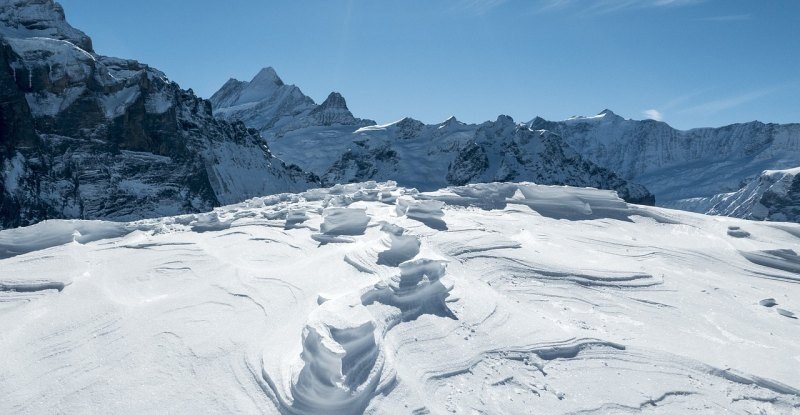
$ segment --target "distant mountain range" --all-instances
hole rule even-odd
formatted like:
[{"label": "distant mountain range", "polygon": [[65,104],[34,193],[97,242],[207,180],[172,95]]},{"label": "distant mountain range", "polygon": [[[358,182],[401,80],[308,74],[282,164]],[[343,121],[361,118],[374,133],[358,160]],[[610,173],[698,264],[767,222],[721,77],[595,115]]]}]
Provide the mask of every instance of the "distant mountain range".
[{"label": "distant mountain range", "polygon": [[319,105],[294,85],[286,85],[272,68],[263,69],[249,82],[230,79],[207,102],[169,80],[162,72],[136,61],[102,56],[94,52],[90,37],[66,23],[62,7],[51,0],[0,0],[0,228],[26,225],[50,218],[71,218],[127,220],[200,211],[257,196],[350,182],[390,180],[422,190],[479,182],[518,181],[611,189],[630,202],[757,219],[800,221],[796,167],[800,166],[800,126],[753,123],[679,131],[662,122],[626,120],[607,110],[595,116],[553,122],[538,118],[522,123],[505,116],[479,124],[466,124],[452,118],[430,126],[409,117],[383,126],[352,115],[343,96],[333,92]]},{"label": "distant mountain range", "polygon": [[613,172],[584,158],[557,135],[547,131],[537,131],[506,116],[478,125],[461,123],[453,117],[440,124],[428,125],[408,117],[387,125],[376,125],[374,121],[356,118],[348,109],[344,98],[338,93],[331,93],[323,103],[318,105],[295,86],[285,84],[272,68],[264,68],[249,83],[231,79],[210,99],[217,117],[226,120],[239,121],[259,130],[276,156],[320,177],[324,184],[393,180],[404,186],[430,190],[449,185],[497,181],[534,181],[538,183],[615,189],[626,201],[653,205],[653,196],[642,186],[625,180]]},{"label": "distant mountain range", "polygon": [[[228,120],[240,120],[259,130],[277,156],[319,176],[325,183],[392,179],[403,185],[427,189],[474,182],[527,180],[548,184],[564,184],[617,190],[624,199],[637,203],[649,203],[698,212],[764,220],[800,221],[800,180],[794,182],[795,174],[783,174],[779,186],[774,186],[775,171],[800,167],[800,124],[765,124],[757,121],[718,128],[701,128],[683,131],[654,120],[626,120],[607,109],[590,117],[575,117],[562,121],[550,121],[537,117],[526,123],[516,123],[507,115],[483,124],[465,124],[451,118],[439,124],[427,125],[409,118],[378,127],[372,121],[355,118],[347,109],[344,99],[335,92],[319,107],[295,85],[286,85],[271,68],[265,68],[250,82],[230,80],[211,99],[216,116]],[[333,106],[330,101],[335,101],[336,113],[322,121],[309,117],[312,111],[326,111]]]}]

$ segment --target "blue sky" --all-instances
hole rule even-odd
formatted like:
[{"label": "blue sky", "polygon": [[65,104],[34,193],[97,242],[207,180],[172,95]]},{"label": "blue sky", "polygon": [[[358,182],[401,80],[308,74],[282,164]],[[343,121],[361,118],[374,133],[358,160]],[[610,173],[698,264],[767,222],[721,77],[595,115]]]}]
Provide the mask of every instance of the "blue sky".
[{"label": "blue sky", "polygon": [[200,96],[208,97],[230,77],[249,81],[261,67],[273,66],[285,82],[295,84],[319,103],[332,90],[342,92],[355,115],[385,123],[408,115],[431,124],[453,115],[465,122],[483,122],[504,113],[524,122],[537,115],[556,120],[575,115],[592,115],[608,107],[628,119],[660,118],[678,128],[717,126],[756,119],[765,122],[800,122],[800,0],[416,0],[394,1],[360,0],[279,1],[247,0],[61,0],[70,23],[91,35],[100,54],[137,59],[160,69],[184,88],[193,88]]}]

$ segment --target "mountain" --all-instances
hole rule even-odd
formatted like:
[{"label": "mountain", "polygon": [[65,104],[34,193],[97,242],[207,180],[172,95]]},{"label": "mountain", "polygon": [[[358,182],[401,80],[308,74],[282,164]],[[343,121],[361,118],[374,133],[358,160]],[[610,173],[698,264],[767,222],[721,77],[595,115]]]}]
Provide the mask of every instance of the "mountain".
[{"label": "mountain", "polygon": [[297,86],[285,84],[272,67],[262,69],[250,82],[229,79],[210,99],[215,115],[220,119],[243,122],[249,127],[257,129],[268,139],[285,132],[311,126],[330,126],[335,125],[358,126],[375,125],[374,121],[357,119],[349,110],[343,97],[338,93],[332,92],[322,104],[318,105],[301,91]]},{"label": "mountain", "polygon": [[784,170],[766,170],[757,179],[753,180],[738,191],[726,194],[722,194],[710,199],[710,207],[706,210],[712,214],[740,217],[747,219],[781,221],[800,222],[800,168]]},{"label": "mountain", "polygon": [[0,414],[92,413],[358,414],[633,414],[793,414],[800,408],[800,324],[800,258],[797,254],[800,225],[755,222],[626,204],[610,191],[509,183],[468,185],[424,193],[386,183],[366,183],[257,198],[206,213],[132,222],[54,220],[23,228],[0,231],[0,347],[0,383]]},{"label": "mountain", "polygon": [[534,181],[538,183],[614,189],[626,200],[637,203],[654,204],[653,196],[642,186],[626,181],[613,172],[583,158],[559,137],[546,131],[533,130],[506,116],[479,125],[462,123],[453,118],[439,124],[427,125],[409,117],[391,124],[377,125],[372,121],[355,118],[347,107],[345,100],[339,93],[332,93],[321,105],[316,105],[295,86],[284,84],[272,68],[265,68],[250,83],[230,79],[211,99],[215,115],[221,119],[242,121],[249,127],[259,129],[276,156],[320,177],[325,184],[393,180],[404,186],[411,186],[423,190],[430,190],[449,185],[497,181]]},{"label": "mountain", "polygon": [[26,225],[50,218],[100,218],[121,220],[204,211],[254,196],[308,188],[314,182],[305,173],[274,158],[256,130],[247,129],[242,123],[231,123],[213,118],[210,103],[168,80],[162,72],[136,61],[100,56],[93,51],[90,37],[66,23],[62,7],[51,0],[0,0],[0,191],[0,228]]},{"label": "mountain", "polygon": [[658,204],[667,207],[690,209],[706,213],[720,213],[753,218],[760,216],[744,208],[711,209],[715,200],[728,193],[739,191],[752,181],[757,181],[763,171],[790,169],[800,166],[800,124],[766,124],[758,122],[731,125],[719,128],[700,128],[683,131],[674,129],[666,123],[652,120],[637,121],[625,119],[606,109],[594,117],[576,117],[563,121],[548,121],[538,117],[527,124],[534,129],[546,129],[558,134],[584,157],[619,174],[626,180],[632,180],[644,185],[655,194]]}]

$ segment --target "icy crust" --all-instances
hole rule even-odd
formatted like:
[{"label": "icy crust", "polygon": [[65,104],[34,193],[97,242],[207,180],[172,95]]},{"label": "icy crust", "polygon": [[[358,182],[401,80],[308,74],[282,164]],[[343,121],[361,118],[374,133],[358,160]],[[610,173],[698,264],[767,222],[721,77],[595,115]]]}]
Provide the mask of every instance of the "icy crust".
[{"label": "icy crust", "polygon": [[[423,192],[387,183],[369,182],[260,197],[201,213],[123,223],[55,220],[0,233],[0,352],[15,359],[0,359],[0,390],[9,391],[0,402],[1,413],[102,412],[127,413],[178,412],[297,414],[460,413],[688,413],[724,408],[733,413],[792,413],[800,408],[797,331],[800,311],[799,225],[760,223],[627,204],[611,191],[520,183],[485,183]],[[319,242],[319,235],[346,239],[347,243]]]}]

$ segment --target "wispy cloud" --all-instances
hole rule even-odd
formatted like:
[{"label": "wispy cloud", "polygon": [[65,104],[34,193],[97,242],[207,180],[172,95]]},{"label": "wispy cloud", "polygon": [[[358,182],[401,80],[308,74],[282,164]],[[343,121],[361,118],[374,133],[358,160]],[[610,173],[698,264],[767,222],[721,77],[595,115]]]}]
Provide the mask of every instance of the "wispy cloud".
[{"label": "wispy cloud", "polygon": [[571,9],[580,14],[585,15],[595,15],[612,13],[635,9],[660,8],[697,5],[707,0],[597,0],[593,1],[577,0],[539,0],[537,11],[541,13],[567,9]]},{"label": "wispy cloud", "polygon": [[500,6],[508,2],[508,0],[459,0],[454,3],[453,9],[459,11],[480,16],[488,13]]},{"label": "wispy cloud", "polygon": [[699,21],[718,22],[746,21],[752,19],[752,14],[738,14],[736,15],[725,15],[705,17],[696,19]]},{"label": "wispy cloud", "polygon": [[655,109],[650,109],[643,111],[643,114],[649,119],[655,120],[658,121],[663,121],[663,114],[659,111]]},{"label": "wispy cloud", "polygon": [[685,113],[693,113],[706,116],[713,115],[739,106],[761,98],[771,94],[779,89],[775,87],[761,89],[719,99],[706,102],[684,109],[678,112]]}]

